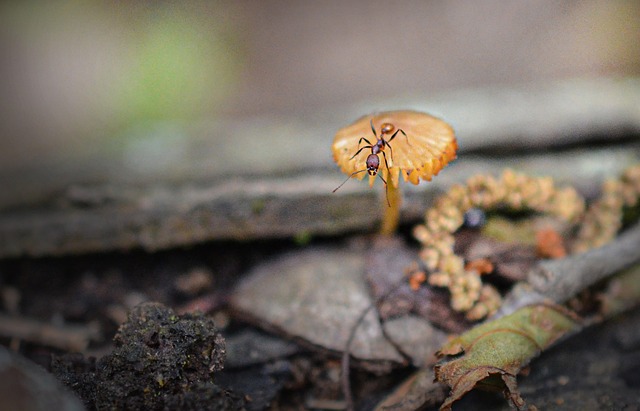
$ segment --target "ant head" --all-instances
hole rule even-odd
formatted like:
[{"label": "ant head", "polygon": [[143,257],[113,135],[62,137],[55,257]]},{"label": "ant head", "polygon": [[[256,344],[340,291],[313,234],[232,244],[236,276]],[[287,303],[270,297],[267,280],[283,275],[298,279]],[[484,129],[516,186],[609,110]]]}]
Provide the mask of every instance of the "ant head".
[{"label": "ant head", "polygon": [[377,174],[379,167],[380,160],[377,154],[371,154],[367,157],[366,161],[366,165],[367,171],[369,175],[374,176]]},{"label": "ant head", "polygon": [[389,123],[383,123],[381,126],[380,134],[387,134],[392,133],[395,128],[395,126],[393,124]]}]

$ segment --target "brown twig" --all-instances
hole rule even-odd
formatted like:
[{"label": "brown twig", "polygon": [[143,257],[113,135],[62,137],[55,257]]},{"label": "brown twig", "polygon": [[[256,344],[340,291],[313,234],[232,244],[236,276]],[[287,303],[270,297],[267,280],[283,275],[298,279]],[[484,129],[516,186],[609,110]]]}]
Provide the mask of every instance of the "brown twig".
[{"label": "brown twig", "polygon": [[85,350],[91,340],[95,340],[99,337],[100,331],[90,326],[71,326],[67,325],[61,326],[56,326],[49,323],[42,322],[29,318],[17,316],[9,316],[0,314],[0,335],[1,335],[61,349],[67,351],[72,351],[77,352]]},{"label": "brown twig", "polygon": [[375,307],[375,303],[371,303],[360,315],[352,328],[347,341],[345,349],[343,352],[341,360],[341,379],[342,389],[346,405],[346,410],[350,411],[354,410],[354,403],[351,388],[349,372],[350,366],[350,353],[351,345],[355,336],[357,329],[368,313]]},{"label": "brown twig", "polygon": [[[363,310],[352,327],[341,358],[341,379],[342,389],[346,405],[346,410],[351,411],[355,409],[351,388],[349,372],[350,368],[350,355],[351,345],[355,337],[357,329],[361,325],[365,318],[371,310],[376,308],[378,305],[395,292],[407,281],[407,275],[403,275],[395,284],[383,294],[373,301],[370,304],[367,308]],[[405,355],[391,340],[387,338],[390,343],[394,346],[400,355],[405,356]],[[384,335],[384,327],[382,327],[383,333]]]},{"label": "brown twig", "polygon": [[507,315],[524,306],[549,300],[556,303],[561,303],[572,297],[585,288],[611,275],[640,261],[640,253],[638,249],[640,242],[640,223],[636,223],[617,238],[606,245],[589,251],[562,259],[543,261],[532,268],[528,275],[528,282],[518,284],[506,297],[503,304],[493,318],[497,318]]}]

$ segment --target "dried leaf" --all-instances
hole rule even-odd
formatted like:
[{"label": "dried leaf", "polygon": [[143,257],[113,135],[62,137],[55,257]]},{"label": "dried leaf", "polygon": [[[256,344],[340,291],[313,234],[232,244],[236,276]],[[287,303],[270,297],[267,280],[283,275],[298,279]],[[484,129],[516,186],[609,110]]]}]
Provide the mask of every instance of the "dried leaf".
[{"label": "dried leaf", "polygon": [[412,411],[429,407],[435,406],[445,398],[445,386],[434,381],[434,376],[432,368],[422,368],[414,373],[406,380],[383,399],[375,408],[376,411]]},{"label": "dried leaf", "polygon": [[480,258],[467,262],[465,266],[465,270],[468,271],[474,270],[480,274],[489,274],[494,271],[494,267],[490,260],[486,258]]},{"label": "dried leaf", "polygon": [[410,248],[402,241],[396,238],[378,237],[373,240],[366,258],[366,277],[369,288],[374,298],[377,302],[378,313],[383,320],[414,313],[449,332],[459,333],[469,328],[470,323],[464,319],[463,315],[452,310],[450,306],[448,293],[444,290],[422,285],[416,290],[412,289],[411,282],[411,276],[415,273],[419,274],[415,261],[416,252]]},{"label": "dried leaf", "polygon": [[545,228],[540,230],[536,231],[536,247],[538,255],[543,258],[563,258],[568,254],[562,236],[555,230],[551,228]]},{"label": "dried leaf", "polygon": [[500,242],[507,243],[516,243],[534,245],[535,243],[535,233],[532,221],[529,219],[515,221],[506,217],[495,215],[488,219],[486,224],[482,230],[483,235]]},{"label": "dried leaf", "polygon": [[[472,238],[469,235],[465,240],[464,248],[460,247],[456,244],[456,253],[464,257],[466,261],[471,261],[483,259],[489,260],[494,266],[494,275],[507,281],[512,282],[524,280],[528,271],[538,259],[535,247],[531,245],[516,243],[507,243],[496,240],[481,234],[479,234]],[[457,243],[459,237],[455,237]]]},{"label": "dried leaf", "polygon": [[452,390],[440,409],[449,411],[453,403],[475,387],[503,391],[507,399],[519,409],[525,404],[517,390],[516,374],[543,350],[568,333],[575,331],[580,327],[580,323],[575,316],[560,307],[541,304],[522,308],[510,315],[497,320],[484,323],[457,337],[445,344],[438,354],[450,357],[445,359],[435,367],[435,375],[437,380],[450,386]]}]

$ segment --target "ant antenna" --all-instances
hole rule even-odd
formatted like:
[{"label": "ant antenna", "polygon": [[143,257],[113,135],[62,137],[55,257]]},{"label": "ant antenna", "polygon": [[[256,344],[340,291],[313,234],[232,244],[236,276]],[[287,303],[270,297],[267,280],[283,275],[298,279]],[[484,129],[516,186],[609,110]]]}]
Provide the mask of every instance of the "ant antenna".
[{"label": "ant antenna", "polygon": [[362,172],[366,171],[368,170],[364,169],[352,173],[347,179],[332,191],[332,193],[334,193],[340,188],[355,175]]},{"label": "ant antenna", "polygon": [[[346,180],[333,190],[332,193],[334,193],[340,188],[355,175],[365,171],[367,171],[367,169],[363,169],[355,172],[350,175]],[[388,206],[390,207],[390,203],[388,197],[388,185],[385,179],[379,174],[377,174],[384,183],[385,185],[385,195]]]}]

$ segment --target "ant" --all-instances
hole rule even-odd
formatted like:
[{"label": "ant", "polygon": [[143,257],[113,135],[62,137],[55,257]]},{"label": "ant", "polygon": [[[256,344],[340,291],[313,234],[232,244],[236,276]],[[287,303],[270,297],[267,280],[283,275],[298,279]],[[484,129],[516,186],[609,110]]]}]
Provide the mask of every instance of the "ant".
[{"label": "ant", "polygon": [[[333,190],[334,193],[351,178],[357,174],[367,171],[369,175],[374,176],[378,175],[385,185],[386,195],[388,190],[387,185],[387,181],[378,172],[380,164],[379,154],[382,154],[389,176],[390,174],[389,167],[384,149],[388,146],[391,158],[393,161],[393,151],[390,143],[400,131],[407,139],[407,143],[409,144],[408,138],[405,132],[401,128],[395,129],[394,125],[390,123],[382,123],[380,130],[380,135],[377,134],[373,123],[373,119],[371,119],[370,124],[372,132],[377,141],[373,145],[366,137],[361,137],[358,142],[359,149],[350,159],[354,158],[363,150],[369,148],[371,151],[366,160],[366,169],[355,171],[341,184]],[[384,136],[394,132],[389,139],[385,140]],[[364,140],[368,145],[361,147],[359,146]],[[387,195],[387,202],[389,207],[390,205]]]}]

